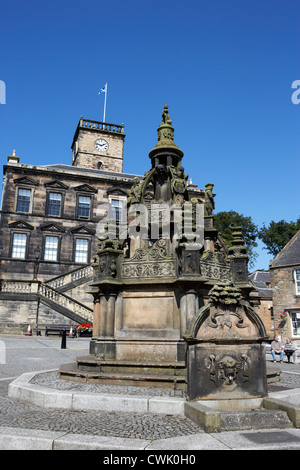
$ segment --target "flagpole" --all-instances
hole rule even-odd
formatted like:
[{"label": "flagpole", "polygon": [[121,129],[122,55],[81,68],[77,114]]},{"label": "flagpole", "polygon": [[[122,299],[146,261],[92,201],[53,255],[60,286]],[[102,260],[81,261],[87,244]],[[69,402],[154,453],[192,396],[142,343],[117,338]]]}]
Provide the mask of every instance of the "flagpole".
[{"label": "flagpole", "polygon": [[105,121],[106,110],[106,106],[107,90],[107,82],[105,85],[105,93],[104,106],[103,121],[104,123]]}]

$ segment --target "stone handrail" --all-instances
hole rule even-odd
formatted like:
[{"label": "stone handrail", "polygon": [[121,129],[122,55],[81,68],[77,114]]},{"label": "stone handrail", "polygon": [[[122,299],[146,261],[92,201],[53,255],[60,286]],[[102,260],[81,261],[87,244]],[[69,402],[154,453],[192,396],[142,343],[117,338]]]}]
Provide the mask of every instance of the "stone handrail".
[{"label": "stone handrail", "polygon": [[58,276],[45,282],[45,284],[53,288],[57,289],[72,282],[88,277],[92,276],[93,272],[93,269],[91,265],[81,267],[68,273]]},{"label": "stone handrail", "polygon": [[1,292],[26,293],[37,293],[38,289],[38,282],[25,281],[15,280],[2,280],[1,283]]},{"label": "stone handrail", "polygon": [[64,294],[61,293],[55,289],[45,284],[40,282],[39,287],[38,293],[43,297],[73,312],[78,315],[87,319],[87,321],[92,322],[93,320],[93,310],[81,303]]},{"label": "stone handrail", "polygon": [[66,295],[61,293],[55,289],[39,281],[28,281],[2,280],[0,289],[2,293],[29,294],[36,294],[43,298],[61,306],[69,310],[79,316],[85,319],[89,322],[93,322],[93,310],[85,305],[77,301]]}]

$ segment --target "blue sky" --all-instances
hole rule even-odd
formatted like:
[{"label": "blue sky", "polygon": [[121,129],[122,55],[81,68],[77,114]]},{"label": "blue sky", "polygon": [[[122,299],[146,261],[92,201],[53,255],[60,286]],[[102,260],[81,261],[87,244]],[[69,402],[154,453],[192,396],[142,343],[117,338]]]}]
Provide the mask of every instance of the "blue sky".
[{"label": "blue sky", "polygon": [[[183,166],[195,184],[204,189],[206,182],[214,182],[216,212],[234,210],[252,218],[257,225],[274,220],[296,220],[300,214],[299,203],[299,128],[300,106],[292,103],[292,81],[300,80],[299,35],[300,0],[294,0],[162,0],[140,1],[132,0],[111,2],[66,0],[48,2],[16,0],[2,4],[0,26],[1,59],[0,78],[6,85],[6,105],[0,105],[0,164],[4,164],[14,148],[22,163],[35,164],[71,163],[71,142],[80,117],[102,121],[104,94],[98,95],[99,90],[108,82],[106,122],[125,124],[124,171],[140,175],[150,168],[149,152],[156,143],[156,130],[160,123],[163,104],[168,104],[175,131],[175,142],[184,152]],[[257,269],[267,269],[271,258],[259,243]]]}]

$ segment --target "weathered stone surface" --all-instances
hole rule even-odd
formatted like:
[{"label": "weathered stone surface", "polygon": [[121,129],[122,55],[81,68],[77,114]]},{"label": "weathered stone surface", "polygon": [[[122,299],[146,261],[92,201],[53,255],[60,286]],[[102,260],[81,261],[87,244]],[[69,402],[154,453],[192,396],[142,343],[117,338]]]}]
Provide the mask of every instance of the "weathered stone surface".
[{"label": "weathered stone surface", "polygon": [[221,282],[215,285],[210,291],[208,304],[200,309],[197,315],[195,315],[185,338],[188,346],[187,355],[188,372],[187,379],[187,392],[189,400],[210,399],[217,399],[221,400],[262,397],[267,394],[265,351],[262,342],[266,336],[265,330],[262,322],[246,302],[242,300],[241,290],[232,283]]}]

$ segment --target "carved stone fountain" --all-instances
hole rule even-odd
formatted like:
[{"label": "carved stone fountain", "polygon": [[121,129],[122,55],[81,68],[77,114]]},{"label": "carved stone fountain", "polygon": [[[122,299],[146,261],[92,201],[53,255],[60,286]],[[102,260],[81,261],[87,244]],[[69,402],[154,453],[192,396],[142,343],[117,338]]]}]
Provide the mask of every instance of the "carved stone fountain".
[{"label": "carved stone fountain", "polygon": [[158,142],[149,154],[152,166],[142,179],[135,179],[121,218],[117,221],[109,215],[103,219],[97,253],[93,262],[94,278],[89,291],[94,297],[93,335],[89,356],[78,357],[76,363],[60,366],[60,376],[64,379],[98,383],[135,385],[167,388],[187,398],[185,405],[186,414],[204,427],[208,431],[221,431],[230,412],[249,413],[237,416],[238,423],[231,425],[239,429],[241,421],[254,416],[249,409],[263,411],[264,398],[267,394],[266,363],[263,342],[266,338],[265,326],[251,307],[249,295],[253,288],[248,279],[248,258],[240,227],[233,228],[233,245],[225,251],[214,224],[214,204],[213,183],[207,183],[205,191],[193,191],[188,184],[188,178],[182,166],[183,151],[174,143],[174,130],[166,104],[162,114],[162,122],[158,129]]},{"label": "carved stone fountain", "polygon": [[[264,336],[263,327],[256,318],[253,326],[254,314],[249,314],[243,303],[253,288],[248,279],[248,258],[240,230],[235,228],[233,246],[226,253],[222,248],[217,231],[214,227],[214,204],[213,183],[207,183],[205,191],[191,189],[182,164],[183,151],[174,143],[174,130],[166,104],[162,114],[162,121],[157,130],[158,142],[149,154],[151,169],[145,173],[144,178],[136,178],[128,197],[127,206],[123,211],[123,217],[116,222],[109,214],[102,222],[97,253],[93,264],[94,276],[90,291],[94,298],[93,337],[90,344],[90,356],[78,358],[76,366],[61,367],[61,377],[76,380],[89,380],[113,383],[122,380],[127,383],[156,385],[186,392],[186,347],[188,343],[191,363],[191,345],[186,340],[187,331],[196,334],[195,322],[199,311],[205,316],[210,311],[211,325],[216,326],[224,322],[223,328],[214,328],[202,325],[202,318],[196,323],[200,328],[195,337],[209,345],[208,331],[218,335],[222,332],[224,342],[236,340],[236,331],[245,332],[244,337],[251,333],[254,342]],[[224,310],[224,319],[221,323],[220,306],[206,307],[211,289],[220,281],[234,283],[239,290],[239,307],[235,306],[238,327],[228,327],[232,310]],[[205,369],[208,373],[208,384],[212,384],[212,370],[217,367],[218,361],[211,352],[206,359],[212,363]],[[244,348],[241,368],[250,368],[253,360],[247,357],[256,350],[253,344],[253,351]],[[201,341],[198,346],[194,346],[196,357],[201,356]],[[239,382],[239,373],[232,380],[231,388]]]}]

